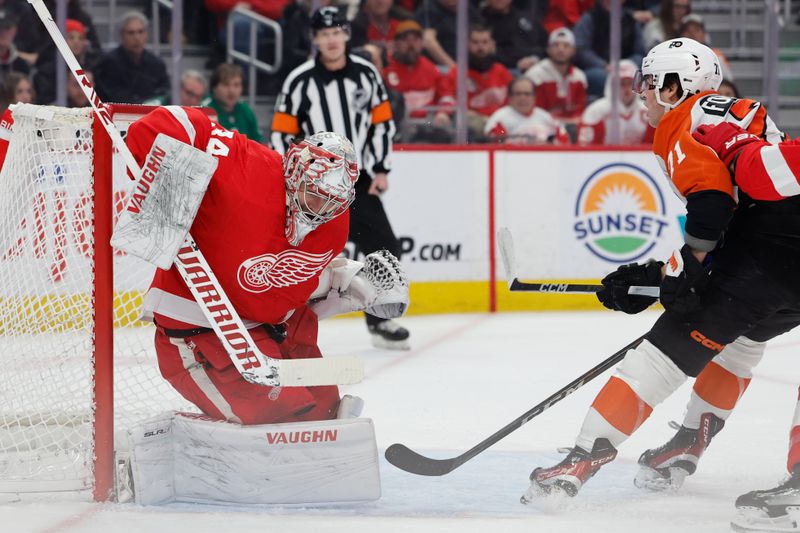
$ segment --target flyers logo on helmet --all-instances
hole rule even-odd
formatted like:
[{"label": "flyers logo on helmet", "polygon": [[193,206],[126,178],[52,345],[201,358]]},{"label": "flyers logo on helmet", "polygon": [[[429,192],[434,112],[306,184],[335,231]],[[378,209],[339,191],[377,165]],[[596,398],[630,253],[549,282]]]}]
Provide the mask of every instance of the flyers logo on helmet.
[{"label": "flyers logo on helmet", "polygon": [[302,283],[312,278],[322,271],[333,257],[332,249],[322,254],[316,254],[295,250],[287,250],[276,254],[265,254],[247,259],[239,267],[237,276],[240,286],[247,291],[255,293],[262,293],[274,288],[280,288]]}]

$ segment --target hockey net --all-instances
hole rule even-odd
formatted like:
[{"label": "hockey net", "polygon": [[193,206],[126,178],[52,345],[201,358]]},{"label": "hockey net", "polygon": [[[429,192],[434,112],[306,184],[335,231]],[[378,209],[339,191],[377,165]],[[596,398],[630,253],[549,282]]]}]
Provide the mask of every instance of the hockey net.
[{"label": "hockey net", "polygon": [[[155,268],[140,260],[110,250],[107,241],[112,219],[121,209],[132,184],[101,127],[93,127],[92,110],[19,105],[13,109],[13,134],[0,175],[0,436],[0,493],[19,493],[94,490],[95,499],[106,499],[115,467],[113,456],[100,450],[115,442],[117,452],[125,444],[124,430],[133,423],[168,409],[194,410],[160,376],[153,346],[153,326],[138,319],[140,305]],[[150,109],[136,106],[114,108],[114,121],[124,134],[128,125]],[[113,340],[113,367],[108,353]],[[106,193],[98,192],[97,186],[106,185]]]}]

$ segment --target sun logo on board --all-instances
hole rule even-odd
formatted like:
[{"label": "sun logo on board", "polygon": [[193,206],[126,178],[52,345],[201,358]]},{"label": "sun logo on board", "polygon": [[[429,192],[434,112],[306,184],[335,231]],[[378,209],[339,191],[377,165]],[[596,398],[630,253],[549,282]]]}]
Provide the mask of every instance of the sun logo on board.
[{"label": "sun logo on board", "polygon": [[623,263],[639,260],[654,247],[668,225],[663,194],[653,178],[643,169],[627,163],[615,163],[599,168],[587,178],[579,191],[575,206],[575,219],[573,227],[576,239],[584,244],[589,251],[600,258],[613,263]]}]

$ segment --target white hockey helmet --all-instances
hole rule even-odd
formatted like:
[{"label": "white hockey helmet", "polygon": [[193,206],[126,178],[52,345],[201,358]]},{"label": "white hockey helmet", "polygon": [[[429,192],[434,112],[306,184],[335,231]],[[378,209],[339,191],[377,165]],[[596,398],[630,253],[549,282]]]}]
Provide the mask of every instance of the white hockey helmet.
[{"label": "white hockey helmet", "polygon": [[[686,38],[677,38],[660,43],[652,48],[643,60],[641,69],[634,80],[634,91],[640,94],[649,89],[655,89],[656,99],[667,111],[675,107],[688,97],[699,92],[711,90],[717,90],[722,81],[721,67],[717,55],[707,46],[692,39]],[[669,103],[661,100],[660,91],[663,87],[666,75],[676,73],[683,93],[676,103]]]},{"label": "white hockey helmet", "polygon": [[358,177],[358,168],[355,150],[351,142],[340,134],[329,132],[320,132],[290,147],[283,159],[283,168],[286,181],[287,208],[286,233],[287,240],[294,246],[299,245],[306,236],[316,228],[346,212],[355,197],[354,185]]}]

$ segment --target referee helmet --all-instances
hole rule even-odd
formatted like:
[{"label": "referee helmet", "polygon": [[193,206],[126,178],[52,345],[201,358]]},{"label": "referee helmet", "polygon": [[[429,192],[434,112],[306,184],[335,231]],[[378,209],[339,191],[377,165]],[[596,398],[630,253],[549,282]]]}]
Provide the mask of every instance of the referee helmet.
[{"label": "referee helmet", "polygon": [[322,29],[339,27],[349,33],[350,29],[349,22],[346,17],[344,11],[334,6],[329,6],[317,9],[312,16],[311,21],[311,26],[313,34]]}]

